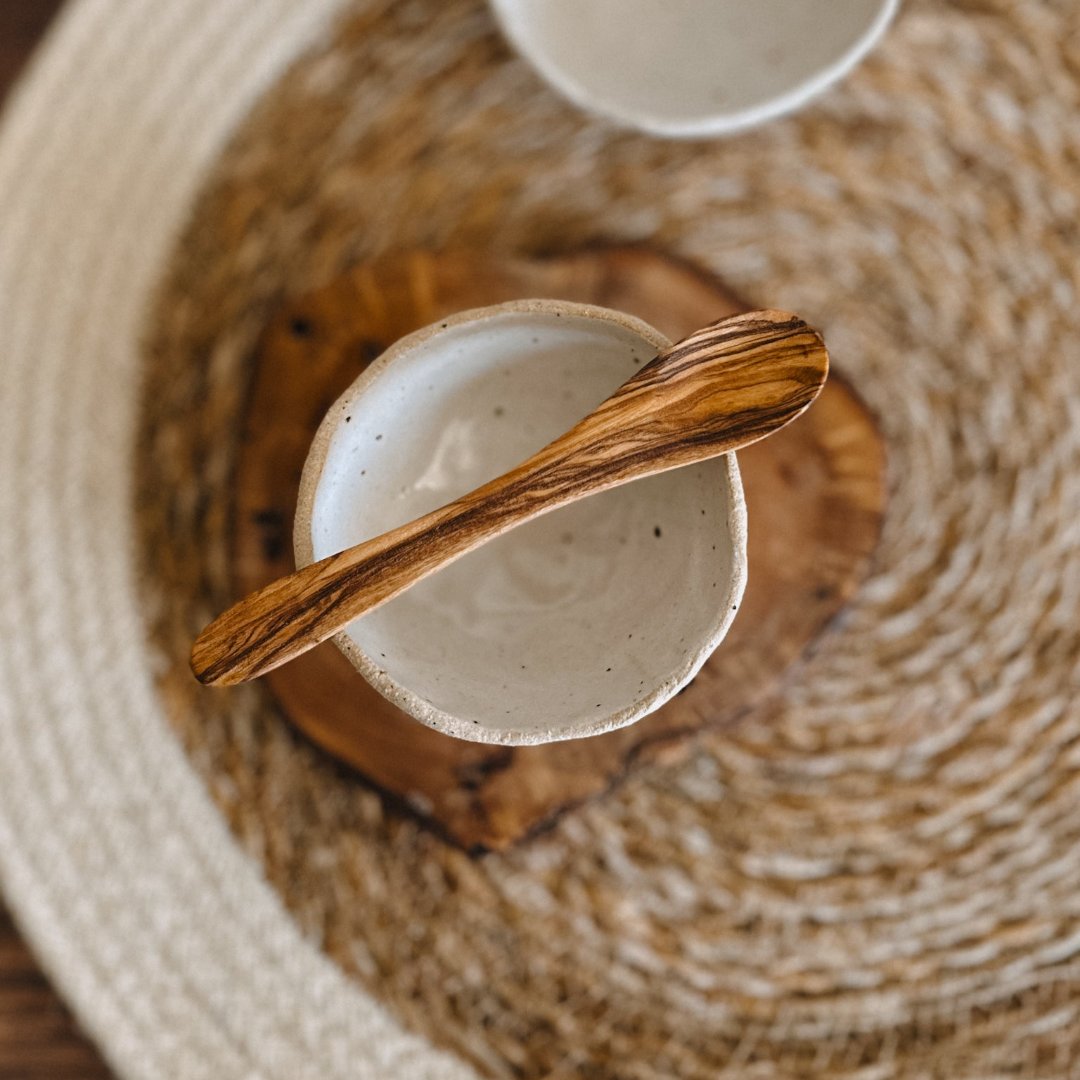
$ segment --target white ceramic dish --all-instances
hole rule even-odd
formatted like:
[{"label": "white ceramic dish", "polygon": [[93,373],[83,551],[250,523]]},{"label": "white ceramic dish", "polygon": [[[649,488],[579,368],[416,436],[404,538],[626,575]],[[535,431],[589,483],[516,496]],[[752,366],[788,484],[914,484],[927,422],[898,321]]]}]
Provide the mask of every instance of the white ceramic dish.
[{"label": "white ceramic dish", "polygon": [[[592,735],[631,723],[659,706],[688,681],[725,635],[740,602],[746,578],[745,507],[735,455],[625,485],[547,515],[481,547],[353,624],[333,639],[358,670],[385,696],[425,725],[468,740],[517,745]],[[316,435],[303,474],[296,524],[295,553],[301,566],[413,519],[511,468],[589,412],[668,342],[655,329],[619,312],[556,301],[521,301],[459,314],[400,340],[372,365],[331,409]]]},{"label": "white ceramic dish", "polygon": [[508,38],[554,87],[579,105],[654,134],[677,137],[714,136],[750,127],[798,108],[847,73],[875,44],[896,12],[900,0],[490,0]]}]

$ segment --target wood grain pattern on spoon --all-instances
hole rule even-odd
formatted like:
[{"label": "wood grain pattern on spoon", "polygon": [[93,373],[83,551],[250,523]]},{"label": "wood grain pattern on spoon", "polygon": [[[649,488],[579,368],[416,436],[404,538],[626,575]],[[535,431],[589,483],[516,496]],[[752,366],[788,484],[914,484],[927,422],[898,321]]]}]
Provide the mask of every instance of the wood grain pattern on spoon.
[{"label": "wood grain pattern on spoon", "polygon": [[578,424],[511,471],[419,519],[315,563],[273,583],[240,601],[208,626],[195,641],[191,660],[193,672],[203,683],[229,685],[255,678],[304,652],[430,574],[491,539],[546,512],[629,481],[740,449],[780,429],[811,405],[827,378],[828,356],[821,337],[797,316],[777,311],[759,311],[730,317],[698,331],[659,354]]}]

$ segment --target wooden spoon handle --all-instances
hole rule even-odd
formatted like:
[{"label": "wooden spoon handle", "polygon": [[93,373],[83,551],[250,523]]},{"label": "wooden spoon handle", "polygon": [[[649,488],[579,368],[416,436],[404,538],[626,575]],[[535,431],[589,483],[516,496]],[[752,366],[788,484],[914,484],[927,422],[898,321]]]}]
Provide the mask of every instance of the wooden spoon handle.
[{"label": "wooden spoon handle", "polygon": [[197,678],[207,684],[231,685],[263,675],[331,636],[359,616],[381,605],[418,581],[498,535],[551,507],[530,510],[525,499],[512,497],[530,463],[425,516],[310,565],[255,592],[233,606],[201,632],[194,644],[190,663]]},{"label": "wooden spoon handle", "polygon": [[571,431],[517,467],[427,515],[305,567],[242,599],[207,627],[194,642],[191,661],[194,673],[203,683],[229,685],[256,678],[300,654],[434,572],[502,533],[592,492],[621,481],[593,474],[572,459],[579,442]]},{"label": "wooden spoon handle", "polygon": [[632,480],[740,448],[778,429],[803,411],[822,387],[828,360],[819,336],[797,317],[781,312],[757,312],[720,321],[662,352],[585,419],[516,468],[424,517],[322,560],[273,583],[237,603],[203,631],[192,649],[192,670],[203,683],[228,685],[258,677],[304,652],[430,574],[498,535],[570,502]]}]

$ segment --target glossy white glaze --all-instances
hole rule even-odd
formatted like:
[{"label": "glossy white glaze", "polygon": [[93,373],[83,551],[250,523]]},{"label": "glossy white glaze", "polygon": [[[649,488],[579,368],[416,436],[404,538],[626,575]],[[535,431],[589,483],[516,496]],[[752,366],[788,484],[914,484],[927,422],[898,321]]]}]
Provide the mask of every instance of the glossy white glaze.
[{"label": "glossy white glaze", "polygon": [[491,0],[510,40],[556,88],[580,105],[657,134],[673,136],[706,136],[739,130],[797,108],[846,73],[876,42],[896,11],[898,0]]},{"label": "glossy white glaze", "polygon": [[[419,720],[461,737],[514,744],[591,734],[630,722],[660,704],[689,679],[724,634],[741,596],[745,573],[744,512],[737,468],[733,456],[633,483],[549,514],[494,540],[357,621],[335,640],[376,687]],[[654,330],[625,316],[579,305],[533,301],[460,315],[400,342],[373,366],[331,410],[312,449],[298,515],[298,562],[323,557],[424,514],[511,468],[588,413],[666,342]]]}]

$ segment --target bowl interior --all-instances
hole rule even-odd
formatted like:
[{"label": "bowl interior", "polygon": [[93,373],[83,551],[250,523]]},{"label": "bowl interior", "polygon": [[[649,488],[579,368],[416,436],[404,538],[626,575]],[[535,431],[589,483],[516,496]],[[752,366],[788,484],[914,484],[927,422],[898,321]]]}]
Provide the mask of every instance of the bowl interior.
[{"label": "bowl interior", "polygon": [[872,41],[887,21],[896,0],[693,0],[496,0],[495,4],[512,39],[552,82],[578,101],[627,120],[686,134],[723,129],[725,116],[734,124],[759,118],[748,114],[796,94],[807,93],[839,75]]},{"label": "bowl interior", "polygon": [[[734,459],[721,459],[633,483],[546,515],[469,554],[353,624],[336,640],[375,685],[415,717],[465,738],[503,742],[532,742],[583,734],[628,722],[674,692],[701,664],[725,629],[742,588],[735,566],[739,532],[732,522],[732,501],[741,502]],[[426,513],[511,468],[584,416],[657,351],[663,341],[646,327],[578,313],[563,305],[561,312],[505,309],[475,320],[453,321],[418,343],[394,349],[333,407],[311,507],[311,554],[318,559]]]}]

